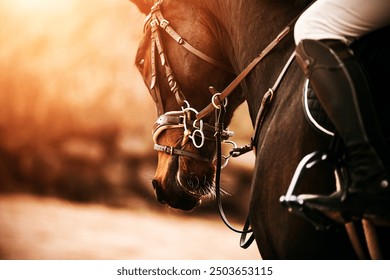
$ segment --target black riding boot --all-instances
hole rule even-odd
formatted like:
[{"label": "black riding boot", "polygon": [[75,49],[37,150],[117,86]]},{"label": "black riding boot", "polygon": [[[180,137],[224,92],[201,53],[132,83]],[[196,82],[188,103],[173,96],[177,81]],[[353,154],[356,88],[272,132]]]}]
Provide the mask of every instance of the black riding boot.
[{"label": "black riding boot", "polygon": [[347,189],[336,192],[329,196],[318,195],[305,200],[306,205],[322,212],[328,216],[333,216],[335,212],[342,217],[342,223],[350,220],[364,218],[382,221],[390,221],[390,149],[379,127],[372,101],[369,85],[362,69],[349,47],[340,41],[332,40],[317,41],[313,40],[304,40],[296,47],[296,57],[298,63],[308,77],[317,97],[339,134],[346,148],[346,166],[349,172],[349,181]]}]

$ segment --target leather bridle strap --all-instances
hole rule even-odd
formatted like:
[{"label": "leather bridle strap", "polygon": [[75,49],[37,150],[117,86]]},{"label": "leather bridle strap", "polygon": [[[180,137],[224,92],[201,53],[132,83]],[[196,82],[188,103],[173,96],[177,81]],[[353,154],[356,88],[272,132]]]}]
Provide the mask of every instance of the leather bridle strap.
[{"label": "leather bridle strap", "polygon": [[227,72],[235,74],[233,68],[229,65],[223,63],[211,57],[194,47],[179,35],[170,25],[169,21],[164,18],[161,12],[160,7],[162,1],[156,3],[151,9],[151,17],[146,17],[148,22],[154,15],[158,22],[160,27],[173,39],[180,45],[187,49],[187,50],[203,60]]},{"label": "leather bridle strap", "polygon": [[209,162],[211,161],[207,158],[203,157],[198,154],[190,152],[180,149],[170,146],[165,146],[157,144],[154,144],[154,150],[161,152],[163,152],[170,155],[186,156],[202,161]]},{"label": "leather bridle strap", "polygon": [[275,47],[291,30],[291,25],[285,27],[271,43],[254,59],[252,61],[231,83],[220,93],[216,99],[201,111],[197,114],[196,118],[201,119],[205,117],[214,111],[216,105],[221,105],[221,104],[245,78],[253,69],[259,62],[263,60],[263,58],[269,54]]},{"label": "leather bridle strap", "polygon": [[[232,67],[216,60],[205,54],[194,47],[185,40],[170,27],[168,21],[164,19],[161,23],[160,26],[161,27],[179,44],[185,48],[190,52],[197,56],[203,60],[217,67],[226,72],[231,72],[229,73],[235,74],[235,73]],[[159,16],[159,14],[156,15]]]},{"label": "leather bridle strap", "polygon": [[152,16],[151,29],[151,82],[150,89],[157,101],[158,110],[158,114],[164,113],[164,110],[161,95],[160,88],[158,84],[157,75],[157,71],[156,62],[157,58],[156,53],[157,48],[158,53],[161,63],[165,70],[165,76],[167,77],[168,83],[170,90],[175,96],[177,102],[180,107],[185,106],[185,98],[182,92],[181,92],[175,79],[172,71],[165,56],[165,54],[158,29],[159,29],[159,22]]}]

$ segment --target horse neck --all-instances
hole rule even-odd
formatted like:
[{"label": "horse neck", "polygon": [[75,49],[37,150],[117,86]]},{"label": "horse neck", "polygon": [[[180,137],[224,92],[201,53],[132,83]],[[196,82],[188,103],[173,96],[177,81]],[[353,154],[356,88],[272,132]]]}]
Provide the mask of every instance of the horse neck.
[{"label": "horse neck", "polygon": [[[221,0],[219,1],[209,1],[214,7],[210,9],[216,14],[216,18],[220,19],[223,32],[219,32],[222,42],[228,42],[225,47],[225,51],[237,73],[242,71],[305,7],[308,1],[278,0]],[[287,38],[276,47],[252,72],[241,84],[242,89],[245,94],[252,120],[254,120],[260,105],[263,95],[276,79],[283,66],[293,51],[295,47],[292,34],[289,34]]]}]

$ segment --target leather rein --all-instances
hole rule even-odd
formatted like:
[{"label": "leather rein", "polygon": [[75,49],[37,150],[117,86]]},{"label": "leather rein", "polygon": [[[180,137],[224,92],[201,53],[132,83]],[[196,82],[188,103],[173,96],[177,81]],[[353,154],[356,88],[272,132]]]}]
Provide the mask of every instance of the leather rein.
[{"label": "leather rein", "polygon": [[[151,30],[151,81],[149,89],[157,105],[157,111],[160,116],[153,127],[154,150],[172,155],[186,156],[203,161],[211,161],[201,155],[183,150],[190,138],[196,148],[201,148],[206,140],[216,142],[217,149],[215,187],[219,213],[226,226],[235,232],[241,233],[240,246],[246,249],[254,240],[253,233],[246,241],[246,234],[251,233],[249,217],[246,222],[243,230],[237,230],[230,224],[224,213],[221,200],[220,178],[221,170],[227,163],[230,157],[236,157],[253,150],[256,145],[259,132],[266,113],[276,91],[293,60],[295,53],[291,55],[273,86],[265,93],[257,116],[253,134],[250,144],[239,148],[229,139],[234,133],[224,129],[223,119],[228,97],[263,58],[267,56],[292,29],[295,19],[281,31],[273,41],[254,59],[222,92],[218,92],[214,87],[210,86],[209,90],[213,94],[209,105],[199,112],[191,107],[180,89],[167,60],[159,31],[163,30],[176,42],[201,59],[220,69],[230,73],[235,73],[231,67],[208,56],[191,45],[174,30],[163,16],[160,7],[164,0],[159,0],[151,9],[150,13],[145,20],[144,32],[148,24]],[[182,110],[178,111],[164,112],[164,108],[158,81],[156,63],[158,57],[162,66],[163,66],[170,90]],[[165,130],[183,128],[184,130],[181,148],[169,146],[162,146],[157,143],[159,135]],[[222,142],[231,143],[234,147],[227,157],[221,154],[221,146]],[[202,121],[207,116],[215,112],[216,124],[212,126]]]}]

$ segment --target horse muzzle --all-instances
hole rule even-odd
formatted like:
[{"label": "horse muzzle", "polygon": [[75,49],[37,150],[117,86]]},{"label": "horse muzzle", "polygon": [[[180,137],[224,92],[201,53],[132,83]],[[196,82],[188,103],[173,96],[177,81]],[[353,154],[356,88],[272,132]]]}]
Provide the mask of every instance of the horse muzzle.
[{"label": "horse muzzle", "polygon": [[200,205],[201,201],[201,197],[187,192],[181,189],[181,187],[176,184],[175,186],[171,185],[164,187],[162,183],[158,179],[153,179],[152,184],[156,194],[157,199],[160,203],[164,204],[168,204],[170,207],[186,211],[190,211]]}]

